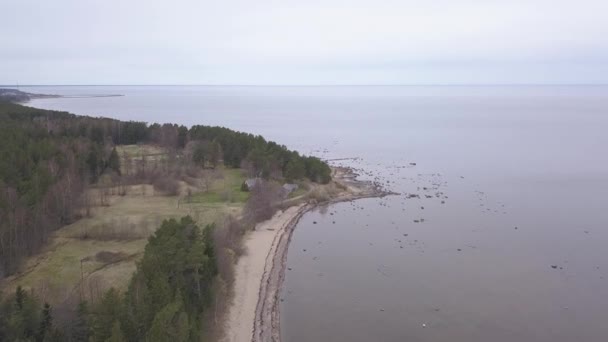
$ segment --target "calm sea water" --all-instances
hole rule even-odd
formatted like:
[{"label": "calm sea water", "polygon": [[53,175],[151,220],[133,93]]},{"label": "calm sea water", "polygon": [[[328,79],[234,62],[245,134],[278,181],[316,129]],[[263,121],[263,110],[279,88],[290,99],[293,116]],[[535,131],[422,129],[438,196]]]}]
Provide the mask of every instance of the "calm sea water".
[{"label": "calm sea water", "polygon": [[[607,341],[608,333],[608,87],[529,87],[220,87],[102,86],[98,87],[22,87],[25,91],[70,95],[121,94],[125,97],[40,99],[30,102],[31,106],[131,120],[217,125],[259,134],[307,154],[328,158],[361,158],[337,162],[362,169],[364,178],[380,180],[403,195],[333,205],[305,215],[295,232],[289,252],[287,275],[282,296],[282,332],[285,341],[552,341]],[[421,198],[407,198],[406,194],[417,194]]]}]

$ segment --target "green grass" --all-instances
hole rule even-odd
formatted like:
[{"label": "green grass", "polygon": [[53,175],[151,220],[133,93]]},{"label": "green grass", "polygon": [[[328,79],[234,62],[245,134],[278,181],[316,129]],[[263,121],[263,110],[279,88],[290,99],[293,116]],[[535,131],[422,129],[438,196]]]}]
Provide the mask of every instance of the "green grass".
[{"label": "green grass", "polygon": [[[128,262],[127,268],[123,267],[124,273],[116,274],[116,270],[111,268],[103,269],[104,263],[96,260],[95,255],[102,251],[121,252],[129,256],[133,256],[142,252],[146,242],[145,238],[128,242],[81,240],[54,238],[46,251],[34,258],[30,258],[25,266],[28,270],[16,279],[10,279],[6,289],[10,291],[18,285],[34,289],[42,294],[50,301],[59,301],[66,296],[72,294],[77,289],[82,277],[86,280],[89,275],[94,273],[101,278],[105,280],[104,272],[114,278],[129,279],[135,268],[134,262]],[[113,286],[124,289],[129,282],[123,281],[109,283]]]},{"label": "green grass", "polygon": [[209,205],[228,204],[242,204],[246,202],[249,197],[249,192],[241,191],[241,184],[245,181],[246,177],[244,173],[241,169],[231,169],[225,168],[218,170],[223,173],[223,178],[215,180],[211,186],[209,191],[205,192],[201,192],[193,194],[190,200],[191,203],[197,203]]}]

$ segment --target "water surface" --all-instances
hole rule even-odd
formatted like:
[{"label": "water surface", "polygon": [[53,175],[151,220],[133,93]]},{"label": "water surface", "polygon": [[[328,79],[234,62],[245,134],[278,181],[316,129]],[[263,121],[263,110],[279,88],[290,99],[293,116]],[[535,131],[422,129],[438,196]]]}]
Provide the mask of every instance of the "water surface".
[{"label": "water surface", "polygon": [[[218,125],[259,134],[302,152],[328,158],[362,158],[339,163],[363,169],[363,178],[379,180],[404,195],[338,204],[305,215],[295,232],[289,252],[287,274],[282,297],[282,332],[285,341],[562,341],[608,341],[608,155],[608,87],[595,86],[443,87],[159,87],[29,87],[25,91],[71,95],[124,94],[124,97],[43,99],[32,101],[31,106],[132,120]],[[418,194],[421,198],[407,198],[406,194]]]}]

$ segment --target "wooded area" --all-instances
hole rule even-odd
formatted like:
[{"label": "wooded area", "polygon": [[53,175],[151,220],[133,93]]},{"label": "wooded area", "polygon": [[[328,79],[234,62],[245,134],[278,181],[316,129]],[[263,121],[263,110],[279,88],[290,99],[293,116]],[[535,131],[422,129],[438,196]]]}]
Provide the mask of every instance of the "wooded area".
[{"label": "wooded area", "polygon": [[[252,176],[267,178],[284,178],[294,180],[306,177],[315,182],[326,183],[330,181],[330,168],[318,158],[301,156],[281,145],[267,141],[263,137],[234,131],[220,127],[196,126],[189,128],[173,124],[148,124],[141,122],[128,122],[105,118],[96,118],[33,108],[6,102],[0,102],[0,199],[0,277],[12,274],[16,271],[23,257],[36,253],[46,242],[50,233],[88,213],[89,199],[84,195],[87,189],[93,187],[104,189],[108,185],[98,181],[103,174],[113,181],[109,185],[123,184],[151,183],[162,178],[165,184],[157,184],[168,191],[175,188],[162,172],[169,173],[173,169],[169,167],[157,169],[153,176],[146,172],[146,157],[138,161],[138,167],[127,175],[121,175],[120,158],[114,146],[126,144],[153,144],[170,150],[169,160],[184,159],[189,146],[193,146],[190,160],[201,168],[212,168],[221,163],[231,167],[245,167]],[[100,191],[102,203],[104,191]]]},{"label": "wooded area", "polygon": [[[199,181],[208,192],[219,167],[244,168],[249,176],[262,180],[248,192],[242,221],[230,217],[216,229],[211,224],[200,230],[189,216],[178,220],[166,220],[148,241],[142,258],[128,288],[124,293],[111,289],[90,302],[86,302],[81,292],[80,301],[65,302],[59,307],[53,307],[31,289],[18,288],[12,293],[0,293],[0,340],[39,341],[198,341],[208,314],[205,310],[214,297],[213,314],[218,315],[223,306],[217,299],[225,297],[232,280],[232,266],[242,250],[240,239],[245,229],[272,215],[281,199],[279,182],[306,179],[325,184],[331,180],[329,166],[317,158],[306,157],[261,137],[220,127],[196,126],[191,128],[170,124],[151,124],[73,115],[68,113],[37,109],[0,101],[0,241],[0,278],[16,273],[24,258],[40,251],[55,230],[90,215],[91,206],[109,206],[109,196],[125,196],[128,185],[152,184],[155,191],[172,196],[179,194],[179,182]],[[124,150],[135,143],[164,151],[161,156],[131,155]],[[193,196],[188,191],[187,200]]]},{"label": "wooded area", "polygon": [[213,224],[200,229],[189,216],[178,220],[166,220],[148,241],[144,254],[130,283],[128,291],[122,294],[113,289],[108,290],[98,302],[90,304],[85,301],[80,302],[76,311],[69,318],[63,317],[60,324],[55,324],[53,309],[49,304],[41,302],[35,294],[27,292],[20,287],[14,293],[4,299],[0,298],[0,341],[76,341],[81,342],[100,341],[200,341],[202,315],[211,302],[213,280],[217,272],[213,238]]}]

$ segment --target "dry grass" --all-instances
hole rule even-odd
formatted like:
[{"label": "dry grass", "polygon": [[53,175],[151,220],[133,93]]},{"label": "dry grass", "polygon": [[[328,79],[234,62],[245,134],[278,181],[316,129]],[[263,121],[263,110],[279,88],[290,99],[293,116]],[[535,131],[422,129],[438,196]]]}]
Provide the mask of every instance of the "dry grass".
[{"label": "dry grass", "polygon": [[[126,195],[108,195],[108,206],[96,206],[91,209],[91,216],[59,229],[50,240],[46,249],[38,255],[28,259],[21,273],[4,280],[0,287],[1,290],[12,291],[19,285],[36,290],[46,300],[53,304],[61,303],[71,296],[80,295],[81,290],[87,298],[103,292],[106,288],[113,287],[125,290],[136,267],[136,263],[142,255],[148,238],[160,225],[162,220],[190,215],[201,226],[215,222],[221,223],[229,214],[237,217],[241,215],[243,204],[239,202],[217,201],[211,203],[204,201],[188,203],[184,196],[162,196],[155,193],[152,185],[140,185],[127,186]],[[238,181],[240,174],[238,170],[229,170],[228,176],[214,181],[211,189],[224,189],[226,185]],[[179,182],[182,188],[189,187],[185,182]]]},{"label": "dry grass", "polygon": [[316,201],[318,203],[327,201],[335,197],[339,194],[344,191],[344,187],[340,184],[333,182],[331,182],[325,185],[319,185],[312,187],[311,191],[306,195],[307,199],[312,201]]},{"label": "dry grass", "polygon": [[121,145],[116,147],[118,152],[122,157],[125,153],[131,157],[135,157],[143,155],[149,156],[150,155],[157,155],[166,153],[165,149],[161,147],[152,145]]},{"label": "dry grass", "polygon": [[[97,259],[96,255],[101,252],[110,251],[114,253],[120,253],[127,256],[135,256],[143,250],[147,240],[136,240],[127,242],[83,240],[77,240],[57,237],[52,240],[46,251],[35,257],[29,259],[24,267],[26,271],[15,276],[7,278],[5,289],[12,292],[17,285],[34,289],[47,301],[53,304],[63,301],[77,292],[81,280],[95,273],[103,277],[104,273],[114,271],[110,268],[104,268],[105,263]],[[119,278],[129,277],[135,266],[133,262],[132,270],[121,274]],[[115,286],[125,288],[127,282],[117,282]]]},{"label": "dry grass", "polygon": [[[220,176],[215,176],[211,182],[201,178],[201,174],[187,174],[179,183],[179,196],[164,196],[155,191],[151,184],[124,185],[124,191],[113,190],[109,192],[104,205],[100,205],[100,189],[92,188],[90,192],[91,202],[96,205],[90,211],[91,215],[56,231],[44,251],[28,259],[20,273],[4,280],[0,286],[0,290],[12,291],[19,285],[33,289],[46,301],[52,304],[62,303],[81,295],[93,299],[109,287],[125,290],[136,267],[136,263],[142,255],[148,238],[160,225],[162,220],[190,215],[201,226],[215,222],[221,227],[227,216],[241,217],[244,204],[251,194],[240,190],[241,185],[246,177],[242,170],[217,168]],[[231,267],[242,251],[239,246],[242,227],[234,225],[226,233],[215,236],[222,241],[223,252],[219,260],[223,267],[222,273],[224,293],[231,280]],[[331,183],[325,186],[301,184],[301,189],[288,201],[325,200],[342,190],[338,185]],[[118,153],[132,156],[151,155],[162,158],[164,151],[153,146],[121,146]]]}]

